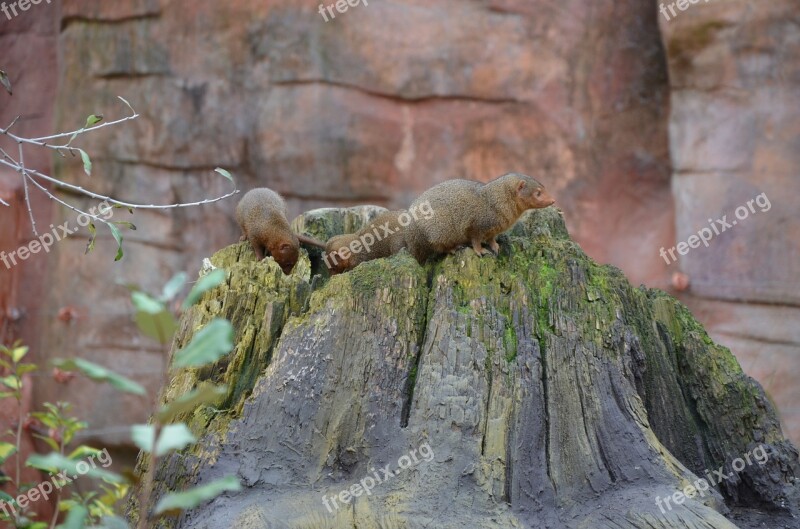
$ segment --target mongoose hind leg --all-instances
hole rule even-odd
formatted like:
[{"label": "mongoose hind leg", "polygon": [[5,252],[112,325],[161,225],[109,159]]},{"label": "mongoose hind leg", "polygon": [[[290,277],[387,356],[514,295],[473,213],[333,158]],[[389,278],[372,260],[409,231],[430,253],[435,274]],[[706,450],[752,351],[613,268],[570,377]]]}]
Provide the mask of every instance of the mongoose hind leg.
[{"label": "mongoose hind leg", "polygon": [[490,240],[489,245],[491,250],[495,255],[499,255],[500,249],[499,243],[497,241],[495,237],[494,237]]}]

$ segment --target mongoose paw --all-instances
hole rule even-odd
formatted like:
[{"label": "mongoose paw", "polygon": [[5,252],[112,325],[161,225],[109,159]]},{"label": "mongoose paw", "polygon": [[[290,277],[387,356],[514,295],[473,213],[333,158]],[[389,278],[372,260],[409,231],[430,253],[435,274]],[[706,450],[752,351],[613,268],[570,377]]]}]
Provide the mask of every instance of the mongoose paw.
[{"label": "mongoose paw", "polygon": [[495,256],[498,256],[500,252],[500,247],[499,243],[495,240],[491,240],[489,244],[491,250]]}]

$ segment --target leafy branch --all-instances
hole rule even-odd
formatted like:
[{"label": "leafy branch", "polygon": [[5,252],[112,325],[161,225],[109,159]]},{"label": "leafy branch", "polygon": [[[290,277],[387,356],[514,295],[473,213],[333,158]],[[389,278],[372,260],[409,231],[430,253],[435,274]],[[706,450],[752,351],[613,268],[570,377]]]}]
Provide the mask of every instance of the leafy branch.
[{"label": "leafy branch", "polygon": [[[110,207],[125,208],[130,211],[156,209],[161,210],[199,206],[220,201],[239,193],[231,173],[218,167],[215,171],[230,181],[233,189],[223,195],[199,201],[169,204],[152,204],[130,202],[114,198],[56,178],[26,166],[24,147],[37,147],[53,150],[63,158],[68,155],[82,159],[84,172],[90,177],[92,173],[92,162],[88,153],[83,149],[72,145],[74,140],[82,135],[137,119],[139,115],[126,99],[118,96],[131,112],[128,116],[113,121],[103,122],[103,114],[88,116],[84,126],[76,130],[35,138],[27,138],[16,134],[11,131],[19,119],[19,115],[6,128],[0,128],[0,134],[7,137],[17,144],[16,158],[0,146],[0,166],[5,166],[19,173],[24,191],[25,202],[34,236],[39,235],[31,203],[31,191],[38,190],[51,200],[91,220],[89,224],[90,237],[87,253],[93,249],[96,232],[95,222],[107,225],[118,245],[117,261],[122,257],[122,238],[118,224],[135,230],[135,225],[124,222],[113,222],[96,214],[93,208],[87,211],[56,196],[45,184],[50,184],[57,189],[64,189],[91,199],[101,201]],[[11,206],[0,197],[0,206]]]}]

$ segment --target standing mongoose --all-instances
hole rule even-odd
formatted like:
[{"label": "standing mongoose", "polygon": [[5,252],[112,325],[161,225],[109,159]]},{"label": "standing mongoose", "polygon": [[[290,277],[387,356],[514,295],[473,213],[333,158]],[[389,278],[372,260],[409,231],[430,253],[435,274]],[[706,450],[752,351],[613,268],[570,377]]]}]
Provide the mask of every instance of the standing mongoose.
[{"label": "standing mongoose", "polygon": [[485,184],[473,181],[457,179],[446,181],[431,188],[422,194],[411,206],[427,202],[434,213],[430,218],[418,219],[406,234],[406,243],[413,256],[421,263],[433,254],[453,252],[461,246],[469,244],[479,256],[487,252],[481,244],[486,243],[496,255],[500,249],[495,237],[512,227],[526,210],[548,207],[556,201],[546,192],[543,185],[529,176],[517,173],[509,173]]},{"label": "standing mongoose", "polygon": [[246,193],[240,201],[236,209],[236,219],[243,232],[242,241],[249,241],[259,261],[267,255],[271,255],[286,275],[290,274],[298,259],[300,242],[321,245],[318,241],[293,233],[288,222],[285,202],[279,194],[267,188],[255,188]]}]

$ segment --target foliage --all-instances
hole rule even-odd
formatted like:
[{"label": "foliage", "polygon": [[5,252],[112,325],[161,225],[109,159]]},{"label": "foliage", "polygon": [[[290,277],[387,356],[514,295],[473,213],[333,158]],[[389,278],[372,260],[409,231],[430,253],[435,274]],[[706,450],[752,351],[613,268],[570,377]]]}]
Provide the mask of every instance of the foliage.
[{"label": "foliage", "polygon": [[[15,473],[4,480],[11,482],[18,497],[42,485],[21,482],[20,448],[24,424],[29,425],[33,435],[51,449],[52,453],[31,455],[24,464],[50,474],[52,484],[60,483],[62,487],[53,487],[59,511],[48,521],[38,520],[29,504],[23,507],[10,495],[0,492],[0,499],[13,507],[9,516],[0,511],[0,520],[9,522],[19,529],[82,529],[87,527],[113,529],[129,529],[127,522],[117,514],[118,506],[127,493],[131,484],[138,483],[141,491],[138,528],[146,528],[151,520],[146,514],[152,511],[155,517],[176,514],[205,502],[222,493],[240,489],[238,480],[231,476],[209,483],[164,495],[154,510],[148,506],[158,459],[172,452],[185,449],[197,441],[186,424],[176,421],[181,414],[217,400],[226,393],[227,388],[205,383],[162,406],[155,400],[152,424],[131,426],[131,440],[151,459],[144,476],[123,475],[104,468],[93,463],[103,452],[87,445],[72,446],[77,434],[89,425],[69,415],[72,407],[66,403],[45,403],[42,410],[22,417],[23,389],[28,382],[26,376],[39,368],[34,364],[24,362],[29,348],[17,343],[10,347],[0,346],[0,369],[4,374],[0,379],[0,398],[14,398],[20,416],[16,430],[6,432],[12,442],[0,441],[0,465],[15,459]],[[170,309],[173,305],[187,310],[206,293],[225,281],[225,271],[216,270],[199,280],[181,305],[174,301],[188,283],[186,274],[178,274],[166,284],[157,297],[134,288],[131,297],[135,311],[134,319],[143,334],[157,340],[163,345],[169,344],[177,327],[177,316]],[[233,348],[233,328],[227,320],[217,319],[197,331],[188,345],[175,353],[173,365],[164,370],[168,375],[171,369],[196,368],[213,363],[228,354]],[[109,384],[113,389],[139,397],[147,397],[145,389],[137,383],[104,367],[80,358],[54,361],[60,377],[76,372],[95,382]],[[80,476],[100,480],[98,490],[85,492],[70,489],[69,479]],[[57,526],[59,516],[64,520]]]}]

